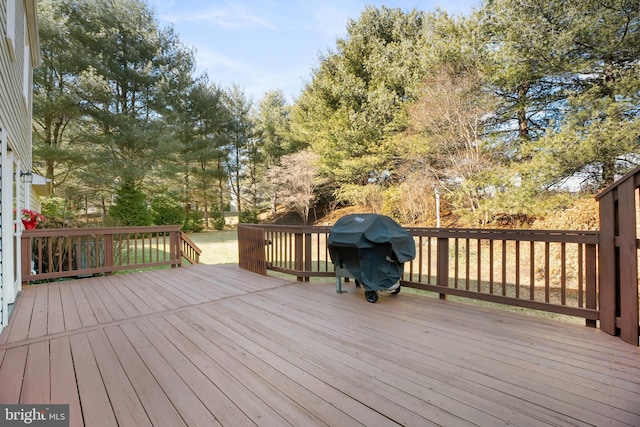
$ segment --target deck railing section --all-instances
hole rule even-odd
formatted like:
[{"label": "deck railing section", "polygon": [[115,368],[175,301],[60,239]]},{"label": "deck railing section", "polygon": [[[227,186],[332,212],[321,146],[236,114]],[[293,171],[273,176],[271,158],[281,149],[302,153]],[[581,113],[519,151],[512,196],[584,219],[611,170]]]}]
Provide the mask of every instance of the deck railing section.
[{"label": "deck railing section", "polygon": [[[581,317],[592,327],[598,319],[596,257],[598,238],[598,232],[461,229],[441,229],[413,228],[407,230],[414,236],[417,252],[416,260],[405,264],[402,285],[435,292],[443,298],[453,295]],[[330,227],[305,227],[240,224],[239,229],[239,242],[250,229],[253,234],[253,252],[240,253],[240,266],[260,265],[263,261],[267,269],[293,275],[300,281],[315,277],[333,277],[335,272],[329,256],[327,243]]]},{"label": "deck railing section", "polygon": [[239,267],[263,275],[267,274],[265,251],[265,233],[263,228],[251,226],[238,226],[238,233],[239,257]]},{"label": "deck railing section", "polygon": [[191,264],[199,264],[200,255],[202,251],[193,240],[190,239],[184,232],[180,232],[180,237],[181,259],[185,260]]},{"label": "deck railing section", "polygon": [[640,205],[640,165],[619,179],[596,196],[599,203],[600,225],[600,238],[599,247],[600,257],[599,272],[601,317],[600,328],[607,333],[620,336],[624,341],[637,346],[640,342]]},{"label": "deck railing section", "polygon": [[56,279],[68,277],[81,277],[98,274],[107,274],[123,270],[169,266],[174,267],[181,266],[184,258],[191,263],[199,263],[200,249],[180,231],[180,226],[154,226],[152,227],[123,227],[60,229],[40,229],[23,231],[21,239],[22,261],[22,281],[26,283],[34,281]]},{"label": "deck railing section", "polygon": [[265,233],[266,249],[266,265],[268,269],[295,275],[299,281],[308,281],[310,277],[328,277],[335,276],[333,265],[330,260],[327,243],[330,227],[284,227],[267,225],[262,227]]},{"label": "deck railing section", "polygon": [[595,326],[599,316],[597,302],[597,253],[598,233],[587,231],[507,230],[471,229],[416,229],[408,229],[415,239],[417,254],[415,260],[405,265],[403,285],[439,293],[441,298],[453,295],[575,316],[585,318],[588,325]]},{"label": "deck railing section", "polygon": [[266,274],[266,269],[296,276],[298,281],[308,281],[310,277],[330,277],[335,276],[333,265],[330,260],[327,243],[330,227],[308,226],[291,226],[238,224],[238,236],[240,252],[239,263],[242,268],[262,274]]}]

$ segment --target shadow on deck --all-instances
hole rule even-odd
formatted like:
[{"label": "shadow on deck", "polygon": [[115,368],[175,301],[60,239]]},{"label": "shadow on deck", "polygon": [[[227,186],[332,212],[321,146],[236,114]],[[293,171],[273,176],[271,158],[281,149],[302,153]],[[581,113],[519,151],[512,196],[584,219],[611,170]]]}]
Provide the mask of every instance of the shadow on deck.
[{"label": "shadow on deck", "polygon": [[69,281],[25,287],[8,326],[0,336],[0,403],[70,403],[71,425],[187,425],[202,426],[365,425],[369,426],[496,425],[640,425],[640,349],[596,329],[413,295],[382,296],[375,306],[366,302],[360,289],[349,287],[347,294],[335,294],[334,281],[303,283],[256,275],[230,266],[198,266]]}]

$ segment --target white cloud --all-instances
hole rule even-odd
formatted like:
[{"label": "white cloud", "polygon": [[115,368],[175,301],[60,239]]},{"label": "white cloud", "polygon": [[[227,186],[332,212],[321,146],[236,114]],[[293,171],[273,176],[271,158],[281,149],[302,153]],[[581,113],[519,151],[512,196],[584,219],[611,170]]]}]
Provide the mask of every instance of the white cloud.
[{"label": "white cloud", "polygon": [[[161,25],[172,23],[182,42],[186,45],[196,47],[197,73],[206,71],[212,81],[219,83],[225,89],[236,83],[250,97],[256,101],[262,98],[265,92],[281,89],[289,99],[299,96],[304,84],[309,82],[313,67],[317,66],[318,55],[335,49],[336,38],[346,37],[346,26],[349,19],[357,20],[367,4],[384,4],[379,0],[214,0],[148,0],[155,10]],[[428,11],[444,0],[426,0],[420,3],[413,0],[384,0],[391,7],[399,7],[407,11],[417,8]],[[453,13],[478,4],[481,0],[448,0],[449,4],[443,8]]]},{"label": "white cloud", "polygon": [[[198,23],[211,24],[228,29],[243,29],[255,27],[265,28],[274,31],[278,28],[269,20],[261,16],[261,11],[254,8],[249,4],[243,3],[230,3],[225,6],[212,6],[205,3],[201,4],[198,8],[176,13],[171,11],[177,8],[172,1],[168,3],[163,3],[162,7],[158,9],[158,15],[160,20],[170,22],[176,25],[188,23]],[[155,0],[156,4],[161,3],[161,0]]]}]

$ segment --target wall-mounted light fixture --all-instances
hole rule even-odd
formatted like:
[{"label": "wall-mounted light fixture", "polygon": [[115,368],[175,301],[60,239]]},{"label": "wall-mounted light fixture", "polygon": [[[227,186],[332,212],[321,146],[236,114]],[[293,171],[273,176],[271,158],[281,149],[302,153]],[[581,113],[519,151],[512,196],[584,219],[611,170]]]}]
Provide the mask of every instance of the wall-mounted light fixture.
[{"label": "wall-mounted light fixture", "polygon": [[23,182],[28,183],[32,183],[33,181],[33,173],[29,171],[30,172],[25,172],[21,171],[20,173],[20,177]]}]

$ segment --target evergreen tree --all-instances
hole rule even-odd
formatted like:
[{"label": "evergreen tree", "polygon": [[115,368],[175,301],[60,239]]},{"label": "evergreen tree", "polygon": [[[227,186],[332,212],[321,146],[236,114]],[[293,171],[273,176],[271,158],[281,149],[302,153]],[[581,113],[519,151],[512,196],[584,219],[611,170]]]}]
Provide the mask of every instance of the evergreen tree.
[{"label": "evergreen tree", "polygon": [[490,35],[488,41],[493,60],[487,65],[491,86],[503,99],[500,124],[495,130],[500,133],[515,131],[518,137],[504,137],[505,150],[512,153],[514,172],[534,191],[544,191],[571,179],[581,178],[584,188],[597,189],[612,182],[616,174],[623,172],[638,161],[637,154],[640,150],[640,136],[637,123],[640,87],[637,58],[640,54],[640,4],[634,1],[604,0],[559,2],[552,0],[525,3],[513,0],[490,0],[482,11],[485,18],[482,28]]},{"label": "evergreen tree", "polygon": [[117,221],[120,226],[148,226],[152,224],[152,217],[146,202],[146,196],[131,183],[124,182],[119,188],[116,196],[114,205],[109,208],[109,216]]},{"label": "evergreen tree", "polygon": [[247,168],[248,190],[253,199],[253,208],[256,209],[259,201],[258,193],[263,190],[270,198],[272,214],[276,214],[277,202],[277,193],[269,190],[264,184],[265,173],[271,168],[280,165],[283,156],[299,151],[305,144],[299,139],[292,128],[291,107],[287,104],[282,91],[273,91],[266,93],[253,113],[254,131],[254,137],[247,153]]},{"label": "evergreen tree", "polygon": [[163,162],[164,170],[163,177],[170,182],[173,189],[180,189],[180,198],[189,210],[199,206],[205,213],[207,220],[212,212],[220,210],[225,199],[226,187],[214,184],[226,181],[226,175],[223,165],[228,155],[227,142],[227,131],[230,119],[229,113],[224,102],[224,91],[215,85],[209,83],[206,75],[196,80],[192,86],[184,96],[181,103],[171,114],[171,126],[178,144],[171,162]]},{"label": "evergreen tree", "polygon": [[[243,210],[244,198],[244,187],[243,182],[246,176],[246,164],[248,152],[252,145],[253,133],[253,124],[250,119],[250,113],[252,105],[252,100],[247,98],[240,88],[234,84],[226,93],[225,100],[225,104],[229,114],[229,120],[226,137],[228,154],[225,160],[225,168],[230,185],[230,188],[236,203],[237,210],[240,214]],[[224,213],[224,202],[221,198],[220,203],[220,211]],[[220,176],[219,184],[222,188],[224,177]]]},{"label": "evergreen tree", "polygon": [[294,119],[297,131],[321,158],[322,173],[338,182],[364,184],[387,172],[393,165],[394,147],[389,144],[388,134],[402,130],[406,125],[402,107],[405,101],[414,99],[416,90],[423,75],[420,70],[420,49],[425,45],[421,39],[424,14],[417,11],[406,13],[398,9],[367,7],[357,21],[351,20],[347,27],[347,38],[337,40],[337,49],[323,57],[320,64],[313,72],[313,79],[299,99],[295,110]]},{"label": "evergreen tree", "polygon": [[33,121],[34,169],[51,181],[53,191],[57,192],[59,187],[68,183],[71,175],[85,160],[80,134],[82,133],[82,114],[75,89],[77,60],[74,56],[76,41],[71,38],[66,23],[66,17],[60,13],[60,2],[48,1],[40,1],[38,7],[42,62],[41,66],[34,70]]}]

